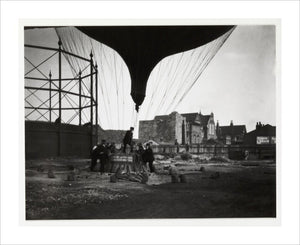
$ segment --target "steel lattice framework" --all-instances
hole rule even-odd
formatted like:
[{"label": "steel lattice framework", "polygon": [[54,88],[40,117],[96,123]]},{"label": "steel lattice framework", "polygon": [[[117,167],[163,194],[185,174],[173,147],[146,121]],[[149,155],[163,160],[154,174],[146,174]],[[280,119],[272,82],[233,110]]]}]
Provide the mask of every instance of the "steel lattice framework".
[{"label": "steel lattice framework", "polygon": [[[24,45],[25,48],[51,51],[52,54],[37,65],[36,65],[26,57],[23,58],[33,67],[25,73],[25,90],[27,96],[25,96],[25,120],[31,120],[29,116],[36,112],[40,115],[34,121],[46,121],[50,123],[54,122],[60,125],[62,123],[69,124],[76,118],[78,118],[78,125],[81,126],[83,125],[83,115],[88,122],[84,124],[91,127],[91,135],[93,135],[93,126],[96,126],[96,136],[97,138],[98,128],[98,67],[96,63],[94,65],[93,55],[91,51],[89,59],[80,56],[69,52],[62,48],[62,43],[59,39],[58,48],[54,48],[32,45]],[[66,78],[62,76],[62,54],[72,56],[86,63],[85,69],[79,70],[75,76],[71,78]],[[38,68],[53,57],[58,58],[58,78],[53,78],[50,70],[48,76]],[[74,111],[74,114],[66,121],[62,121],[62,115],[64,111]],[[48,98],[42,98],[37,95],[37,91],[48,91],[49,93]],[[26,81],[36,81],[41,83],[43,85],[37,86],[27,86]],[[39,103],[37,106],[28,100],[33,96]],[[37,71],[42,77],[30,76],[33,71]],[[84,112],[86,110],[90,110],[90,117],[88,118]],[[78,88],[78,92],[71,91],[76,85]],[[53,98],[58,95],[58,100],[54,103]],[[63,101],[70,106],[62,106]],[[82,75],[84,71],[88,71],[86,75]],[[83,104],[83,98],[88,102]],[[77,102],[71,98],[75,96]],[[53,120],[53,115],[55,115],[57,119]],[[89,89],[87,86],[87,81],[89,84]],[[71,84],[71,88],[66,88]]]}]

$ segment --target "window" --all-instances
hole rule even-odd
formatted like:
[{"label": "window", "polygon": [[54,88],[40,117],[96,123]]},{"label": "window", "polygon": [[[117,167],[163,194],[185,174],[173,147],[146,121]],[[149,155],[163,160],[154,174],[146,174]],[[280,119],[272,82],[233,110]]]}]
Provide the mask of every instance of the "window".
[{"label": "window", "polygon": [[276,137],[271,137],[271,144],[276,144]]},{"label": "window", "polygon": [[231,137],[230,136],[226,136],[226,145],[230,145],[231,143]]},{"label": "window", "polygon": [[209,134],[213,135],[214,133],[214,124],[210,124],[209,127]]}]

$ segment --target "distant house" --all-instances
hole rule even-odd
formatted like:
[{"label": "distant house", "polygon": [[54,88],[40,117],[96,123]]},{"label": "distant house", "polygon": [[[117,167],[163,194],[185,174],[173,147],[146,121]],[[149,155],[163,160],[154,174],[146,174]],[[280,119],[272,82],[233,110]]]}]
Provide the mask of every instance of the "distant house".
[{"label": "distant house", "polygon": [[180,114],[177,112],[173,112],[168,115],[161,115],[157,116],[152,120],[141,120],[139,123],[139,139],[141,142],[145,142],[149,140],[153,140],[160,144],[175,144],[175,139],[180,144],[199,144],[204,142],[209,139],[215,139],[217,138],[214,119],[214,114],[212,113],[209,115],[202,115],[200,111],[200,113],[190,113]]},{"label": "distant house", "polygon": [[185,140],[185,118],[181,116],[178,112],[173,112],[168,115],[161,115],[157,116],[152,120],[139,120],[139,141],[144,143],[150,141],[148,140],[152,140],[160,144],[175,144],[176,139],[179,144],[183,144]]},{"label": "distant house", "polygon": [[201,112],[199,113],[189,113],[181,114],[186,120],[186,143],[193,144],[198,144],[203,143],[208,140],[211,139],[215,139],[217,138],[215,125],[214,118],[214,114],[212,113],[209,115],[204,115],[203,116]]},{"label": "distant house", "polygon": [[204,133],[201,126],[201,122],[198,113],[187,113],[181,115],[185,118],[186,124],[184,127],[185,131],[185,136],[186,134],[185,141],[183,142],[187,143],[192,144],[197,144],[202,142],[204,137]]},{"label": "distant house", "polygon": [[260,123],[262,122],[258,122],[256,125],[256,129],[247,133],[245,136],[244,144],[251,145],[271,145],[276,144],[276,127],[268,124],[264,125]]},{"label": "distant house", "polygon": [[232,120],[229,126],[219,126],[219,124],[217,121],[217,130],[216,128],[218,140],[225,144],[229,145],[234,144],[243,144],[246,133],[247,133],[245,125],[234,125],[233,122]]}]

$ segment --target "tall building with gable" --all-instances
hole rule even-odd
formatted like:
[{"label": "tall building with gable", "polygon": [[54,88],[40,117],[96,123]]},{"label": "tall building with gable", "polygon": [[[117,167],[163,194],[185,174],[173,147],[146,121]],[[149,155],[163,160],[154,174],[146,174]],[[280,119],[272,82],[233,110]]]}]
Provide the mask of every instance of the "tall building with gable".
[{"label": "tall building with gable", "polygon": [[209,115],[202,115],[200,111],[200,113],[188,113],[180,114],[177,112],[173,112],[168,115],[163,115],[157,116],[152,120],[144,120],[139,122],[139,141],[145,142],[149,140],[153,140],[160,144],[174,144],[176,139],[179,144],[200,144],[205,142],[210,139],[217,139],[216,128],[214,120],[214,114],[212,113]]}]

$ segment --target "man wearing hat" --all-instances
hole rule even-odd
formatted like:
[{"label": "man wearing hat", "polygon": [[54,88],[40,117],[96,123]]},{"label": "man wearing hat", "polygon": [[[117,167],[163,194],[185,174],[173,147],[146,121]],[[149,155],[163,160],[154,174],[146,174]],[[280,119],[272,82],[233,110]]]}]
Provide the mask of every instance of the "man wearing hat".
[{"label": "man wearing hat", "polygon": [[100,159],[100,170],[101,174],[104,173],[104,166],[108,157],[108,152],[106,146],[106,141],[102,139],[101,144],[96,144],[98,145],[94,147],[92,151],[91,167],[91,171],[94,171],[94,169],[97,163],[97,160]]},{"label": "man wearing hat", "polygon": [[[126,148],[128,144],[131,148],[132,143],[133,133],[134,128],[132,127],[130,127],[130,130],[126,131],[126,133],[123,140],[123,144],[124,146],[123,151],[125,154],[126,150]],[[132,149],[131,150],[132,152]]]}]

